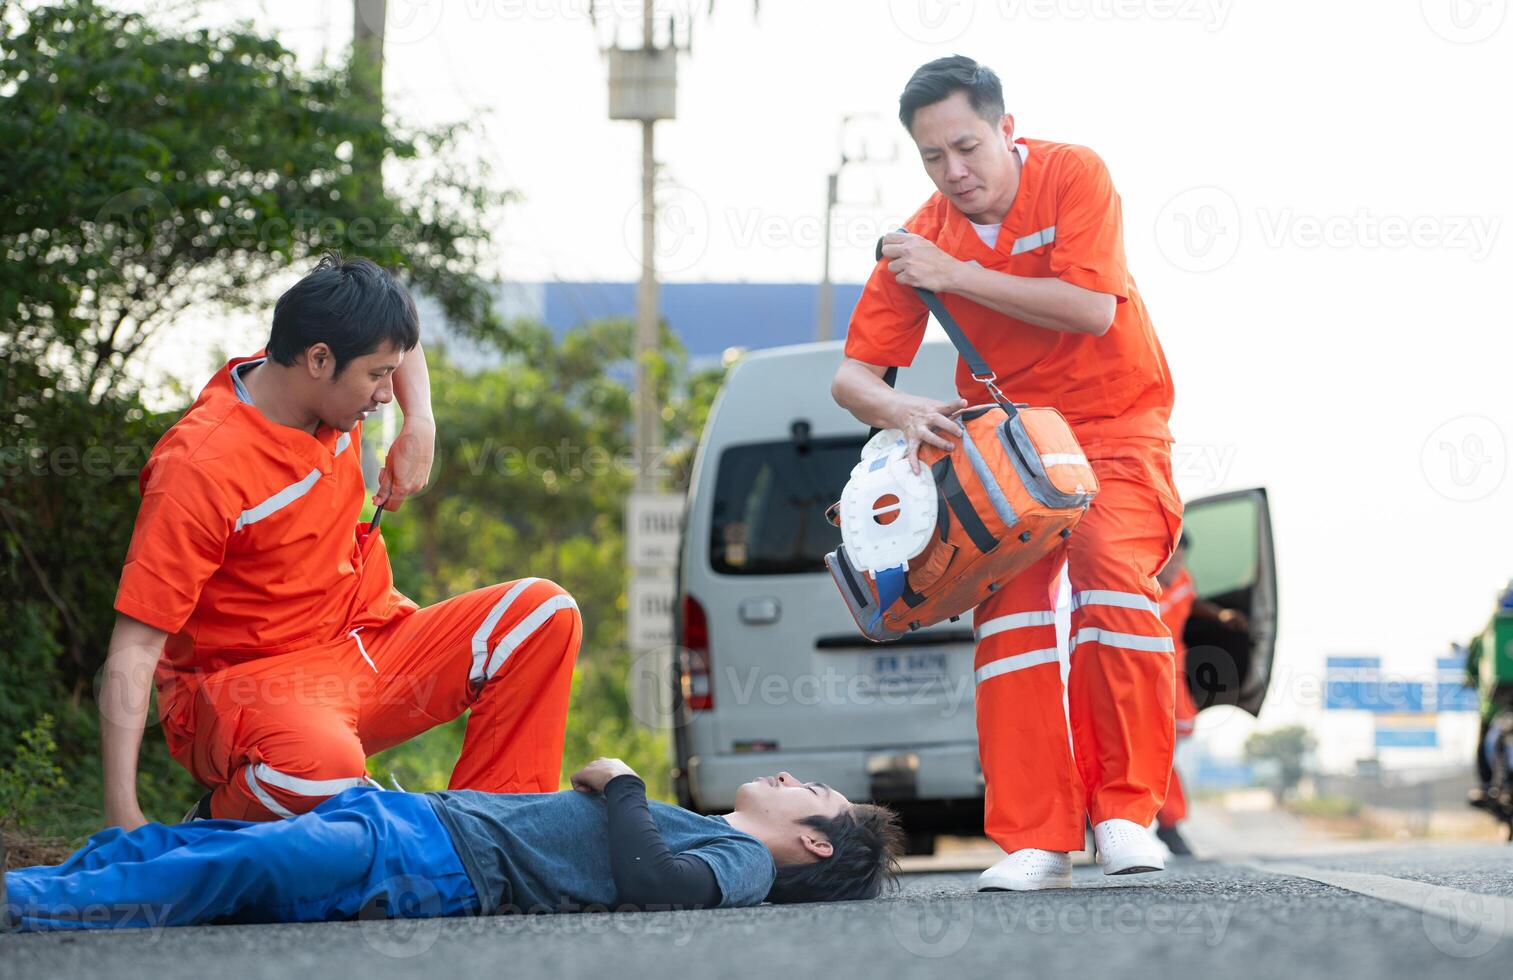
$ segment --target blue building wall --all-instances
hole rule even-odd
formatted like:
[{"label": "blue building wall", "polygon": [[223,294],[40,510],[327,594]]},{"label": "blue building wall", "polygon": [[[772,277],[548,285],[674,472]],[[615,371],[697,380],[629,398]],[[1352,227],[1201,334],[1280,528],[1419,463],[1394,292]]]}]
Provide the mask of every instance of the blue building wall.
[{"label": "blue building wall", "polygon": [[[687,347],[693,360],[715,359],[729,347],[757,349],[815,341],[818,310],[818,285],[811,283],[663,283],[659,289],[660,313]],[[540,285],[539,310],[532,311],[558,335],[590,319],[635,316],[637,284],[618,282],[555,282]],[[860,297],[862,284],[833,284],[832,340],[844,338],[850,315]]]}]

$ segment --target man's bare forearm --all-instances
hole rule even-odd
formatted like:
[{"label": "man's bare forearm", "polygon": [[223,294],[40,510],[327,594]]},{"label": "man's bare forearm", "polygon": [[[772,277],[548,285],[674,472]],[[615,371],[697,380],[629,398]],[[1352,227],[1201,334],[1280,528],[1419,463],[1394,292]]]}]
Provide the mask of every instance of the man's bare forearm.
[{"label": "man's bare forearm", "polygon": [[1117,302],[1114,296],[1089,290],[1053,277],[1027,277],[1015,276],[964,263],[955,272],[951,292],[1013,318],[1059,332],[1084,333],[1100,336],[1107,332],[1112,323]]},{"label": "man's bare forearm", "polygon": [[152,690],[153,675],[167,637],[166,633],[128,617],[118,615],[104,669],[99,701],[101,727],[103,791],[107,822],[114,824],[129,822],[140,815],[136,789],[138,757]]},{"label": "man's bare forearm", "polygon": [[406,423],[412,421],[433,422],[433,416],[429,375],[422,344],[417,342],[416,347],[407,353],[393,375],[395,398],[403,412]]},{"label": "man's bare forearm", "polygon": [[896,427],[895,410],[898,400],[896,390],[886,384],[875,368],[851,358],[845,358],[832,381],[832,398],[864,424],[880,428]]}]

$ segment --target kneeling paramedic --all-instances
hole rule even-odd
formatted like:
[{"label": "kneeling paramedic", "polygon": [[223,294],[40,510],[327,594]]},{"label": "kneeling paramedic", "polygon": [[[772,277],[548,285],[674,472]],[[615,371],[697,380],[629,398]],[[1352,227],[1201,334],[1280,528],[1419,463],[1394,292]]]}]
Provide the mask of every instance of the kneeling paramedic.
[{"label": "kneeling paramedic", "polygon": [[646,799],[643,781],[620,760],[600,759],[572,776],[573,791],[501,795],[464,789],[414,794],[356,786],[289,821],[252,823],[220,819],[102,831],[59,867],[31,867],[0,876],[0,929],[19,926],[23,931],[188,925],[213,922],[294,922],[381,916],[423,918],[453,915],[752,906],[764,902],[805,902],[872,898],[893,878],[902,835],[895,816],[883,807],[852,803],[822,783],[803,783],[784,771],[739,786],[734,813],[710,817]]},{"label": "kneeling paramedic", "polygon": [[[1161,807],[1171,769],[1174,735],[1174,643],[1159,616],[1157,574],[1170,556],[1181,525],[1181,505],[1172,481],[1168,422],[1174,390],[1156,333],[1125,264],[1120,203],[1104,163],[1086,147],[1017,137],[995,73],[958,55],[925,64],[910,79],[900,99],[900,117],[938,191],[906,222],[906,231],[885,236],[882,255],[856,308],[832,391],[837,402],[866,424],[903,430],[913,456],[922,442],[950,450],[961,430],[949,415],[992,398],[961,361],[955,374],[960,400],[945,404],[893,390],[885,380],[889,368],[910,365],[926,329],[927,312],[915,289],[934,290],[995,374],[997,386],[1012,400],[1057,408],[1070,423],[1099,481],[1100,491],[1066,543],[999,589],[974,611],[977,722],[986,797],[986,832],[1008,855],[981,877],[978,888],[1023,890],[1070,885],[1070,851],[1083,848],[1085,816],[1091,819],[1100,862],[1107,874],[1160,870],[1164,851],[1146,829]],[[1053,613],[1064,566],[1073,590],[1066,715]]]},{"label": "kneeling paramedic", "polygon": [[107,822],[130,829],[146,822],[136,799],[136,763],[154,671],[163,728],[171,753],[209,792],[192,816],[258,821],[293,817],[364,781],[366,757],[471,711],[463,747],[449,786],[499,792],[541,792],[558,788],[571,677],[583,629],[574,599],[551,581],[526,577],[482,588],[421,609],[395,589],[380,529],[359,519],[365,491],[361,463],[361,421],[399,393],[406,426],[391,449],[375,503],[398,504],[389,467],[413,463],[423,484],[434,434],[416,307],[403,287],[373,262],[332,255],[278,299],[265,354],[233,359],[216,373],[187,412],[159,441],[140,477],[142,500],[115,600],[116,621],[100,699]]}]

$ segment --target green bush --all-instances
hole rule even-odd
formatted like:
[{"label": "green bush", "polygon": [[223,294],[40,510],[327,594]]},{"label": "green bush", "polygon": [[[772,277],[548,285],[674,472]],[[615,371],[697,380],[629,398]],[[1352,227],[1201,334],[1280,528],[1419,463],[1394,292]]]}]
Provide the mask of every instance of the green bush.
[{"label": "green bush", "polygon": [[23,825],[34,811],[36,804],[66,788],[67,784],[57,763],[57,748],[53,731],[54,723],[51,715],[43,715],[35,726],[22,733],[16,743],[16,751],[10,765],[0,768],[0,823]]},{"label": "green bush", "polygon": [[[627,700],[626,681],[630,666],[629,655],[582,660],[575,669],[565,743],[561,787],[567,789],[569,776],[583,765],[599,757],[620,757],[643,777],[650,797],[669,800],[671,791],[669,750],[666,735],[642,727],[631,716]],[[462,746],[467,714],[369,759],[369,773],[384,785],[393,785],[392,779],[409,792],[445,789]]]}]

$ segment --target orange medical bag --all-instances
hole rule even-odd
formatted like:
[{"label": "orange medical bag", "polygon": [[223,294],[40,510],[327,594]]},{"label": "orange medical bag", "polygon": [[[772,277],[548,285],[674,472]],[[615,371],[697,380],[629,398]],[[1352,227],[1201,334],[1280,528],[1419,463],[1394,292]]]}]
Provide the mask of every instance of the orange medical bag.
[{"label": "orange medical bag", "polygon": [[897,429],[875,434],[865,448],[841,501],[829,508],[826,516],[841,529],[844,543],[826,557],[826,565],[863,635],[883,642],[972,610],[1005,582],[1059,546],[1084,515],[1098,489],[1096,477],[1069,425],[1055,408],[1015,405],[997,389],[995,376],[933,292],[918,290],[979,382],[983,382],[997,403],[970,407],[956,416],[965,431],[950,453],[925,443],[920,446],[921,475],[911,474],[904,437]]}]

